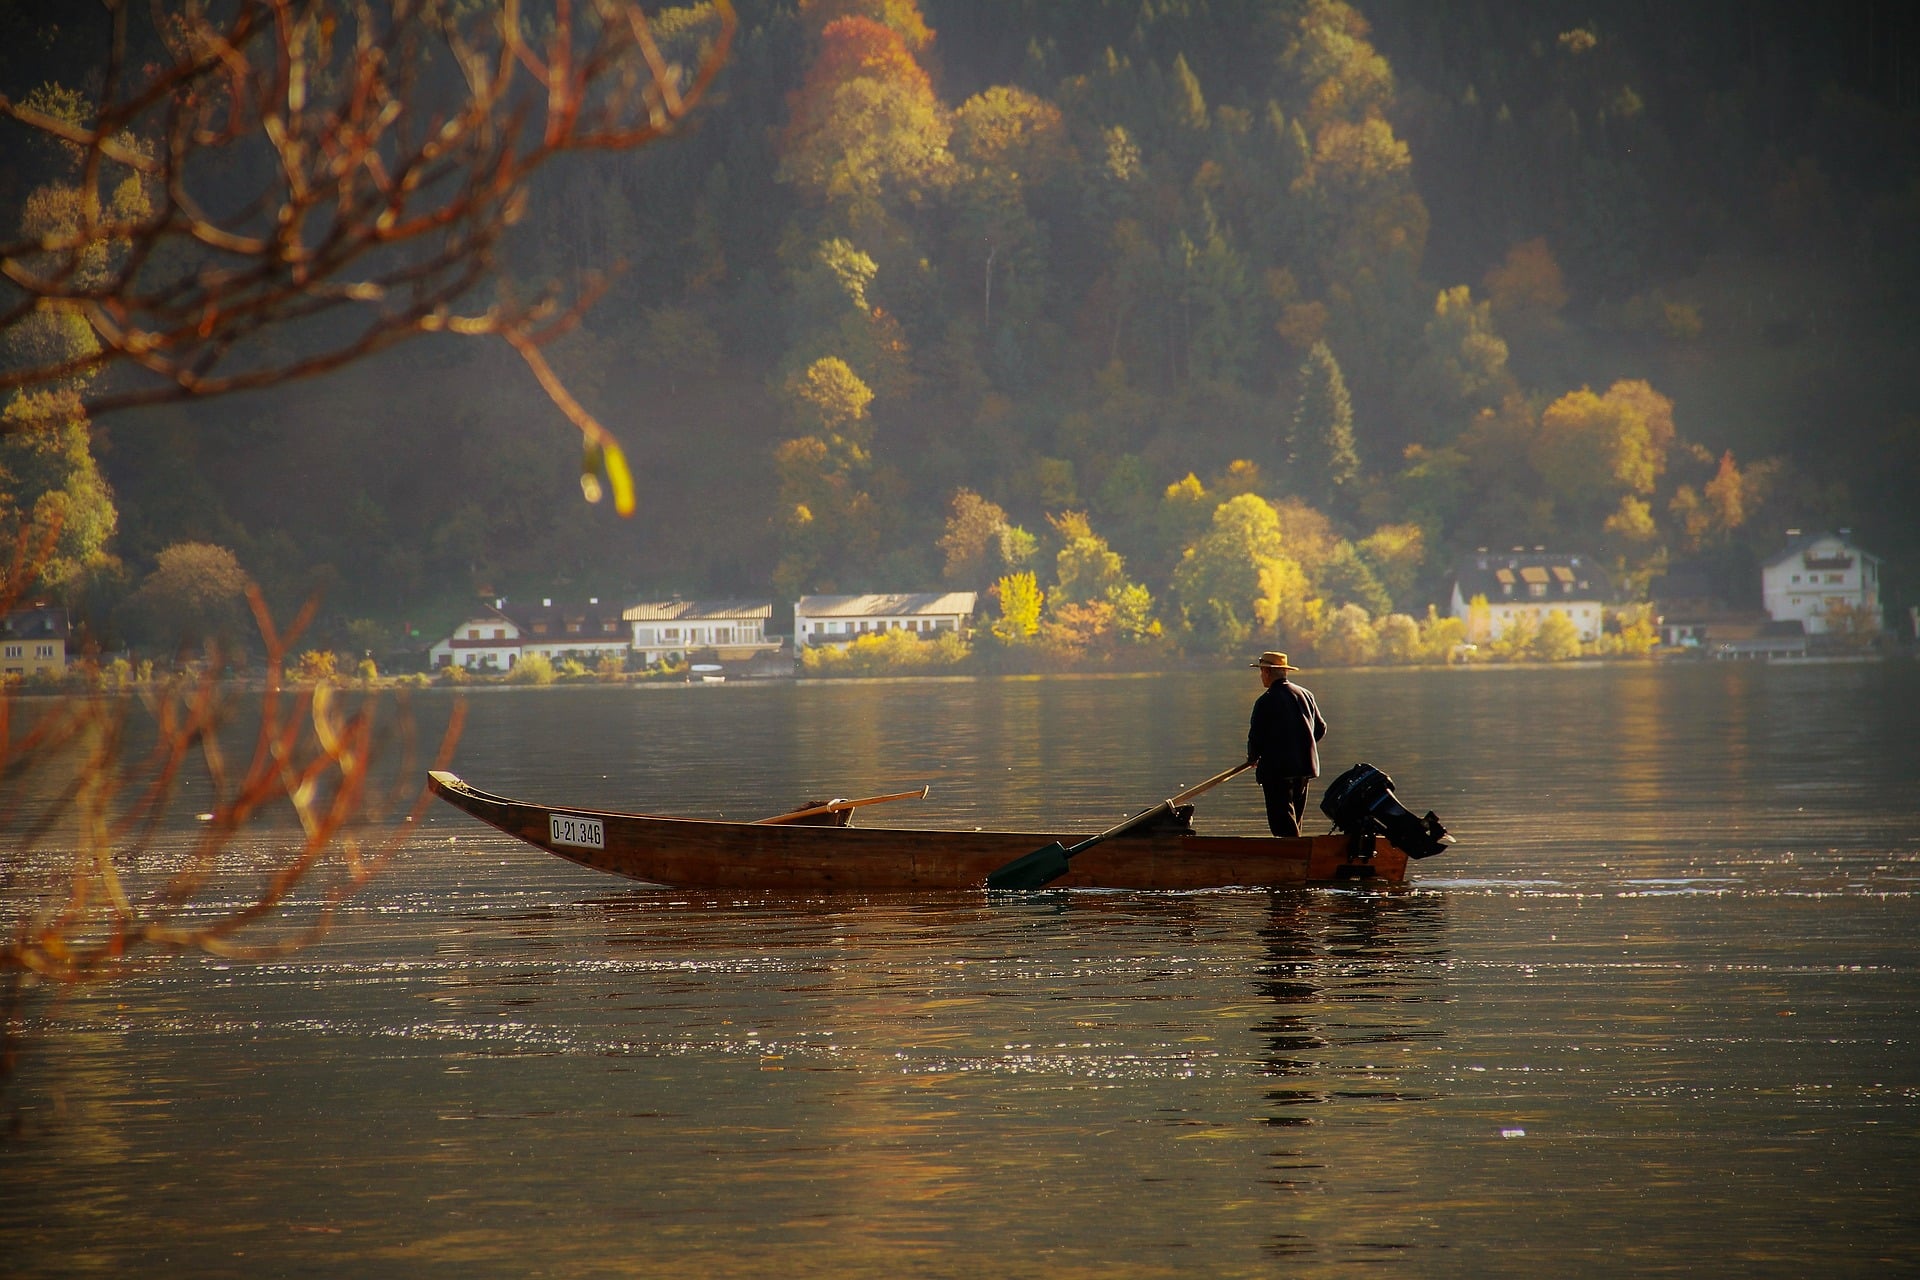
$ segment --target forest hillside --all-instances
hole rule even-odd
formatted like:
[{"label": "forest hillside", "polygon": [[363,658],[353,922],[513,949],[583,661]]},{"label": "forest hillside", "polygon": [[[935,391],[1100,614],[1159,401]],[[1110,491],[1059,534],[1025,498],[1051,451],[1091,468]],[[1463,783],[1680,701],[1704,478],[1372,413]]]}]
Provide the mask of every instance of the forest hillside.
[{"label": "forest hillside", "polygon": [[[782,607],[803,591],[981,589],[1029,572],[1046,609],[1210,652],[1263,635],[1309,648],[1339,608],[1417,615],[1439,600],[1455,558],[1479,546],[1585,551],[1627,602],[1684,563],[1735,604],[1757,604],[1758,566],[1792,527],[1843,528],[1885,560],[1891,606],[1920,599],[1920,324],[1920,20],[1894,3],[1409,0],[745,0],[730,60],[689,129],[642,152],[576,158],[546,175],[512,245],[515,287],[617,266],[604,297],[550,356],[576,394],[624,443],[636,470],[637,514],[581,502],[573,434],[509,351],[450,338],[424,340],[334,375],[258,394],[77,422],[57,458],[11,434],[0,447],[5,516],[64,486],[75,513],[57,580],[102,644],[143,639],[139,593],[170,546],[223,547],[280,601],[326,588],[326,626],[429,634],[483,595],[770,594]],[[85,86],[89,61],[44,3],[5,17],[0,89],[49,99]],[[0,215],[19,223],[75,177],[55,151],[9,145],[0,160]],[[709,7],[660,10],[654,24],[671,54],[691,62],[717,27]]]}]

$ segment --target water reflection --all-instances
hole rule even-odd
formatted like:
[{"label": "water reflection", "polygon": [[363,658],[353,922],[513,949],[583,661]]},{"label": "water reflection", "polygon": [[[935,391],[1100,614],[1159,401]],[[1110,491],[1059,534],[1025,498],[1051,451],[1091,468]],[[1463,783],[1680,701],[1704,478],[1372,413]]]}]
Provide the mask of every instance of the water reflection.
[{"label": "water reflection", "polygon": [[[1906,722],[1920,685],[1911,671],[1327,673],[1314,686],[1336,716],[1330,756],[1379,762],[1413,806],[1437,809],[1464,841],[1398,892],[1049,893],[1004,903],[973,894],[797,899],[662,891],[599,877],[441,812],[324,947],[264,967],[185,962],[73,1000],[42,1022],[15,1095],[39,1137],[0,1154],[0,1257],[23,1274],[152,1267],[203,1275],[394,1273],[451,1263],[476,1276],[558,1271],[759,1276],[1337,1274],[1385,1262],[1419,1274],[1900,1272],[1920,1265],[1906,1190],[1920,1175],[1913,974],[1920,969],[1920,749]],[[509,793],[693,813],[767,811],[813,794],[872,794],[932,780],[934,796],[899,817],[927,826],[1091,827],[1213,772],[1243,729],[1250,692],[1237,673],[1138,680],[956,682],[612,693],[571,689],[477,700],[460,769]],[[1258,830],[1258,790],[1210,792],[1203,829]]]}]

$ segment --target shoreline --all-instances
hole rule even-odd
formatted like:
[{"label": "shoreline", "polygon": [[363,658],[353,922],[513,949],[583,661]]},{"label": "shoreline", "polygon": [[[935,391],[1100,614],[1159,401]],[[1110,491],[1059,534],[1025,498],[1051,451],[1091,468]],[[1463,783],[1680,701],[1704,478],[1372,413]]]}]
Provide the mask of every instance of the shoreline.
[{"label": "shoreline", "polygon": [[[1032,670],[972,670],[940,669],[871,673],[734,676],[717,679],[642,677],[556,679],[542,682],[515,681],[506,675],[471,676],[454,682],[418,673],[325,681],[293,680],[282,682],[279,692],[297,697],[324,684],[338,693],[407,694],[417,692],[502,693],[589,688],[647,690],[803,685],[813,687],[843,683],[913,683],[1066,678],[1131,680],[1220,670],[1218,664],[1186,662],[1118,670],[1066,667]],[[1893,652],[1814,654],[1793,657],[1717,658],[1701,654],[1652,654],[1644,656],[1593,656],[1551,662],[1482,660],[1434,663],[1379,663],[1308,668],[1318,673],[1458,672],[1608,670],[1627,667],[1778,668],[1858,665],[1918,660],[1920,654],[1905,649]],[[0,694],[19,699],[55,699],[82,696],[124,696],[165,689],[197,686],[205,677],[183,671],[171,677],[115,682],[69,675],[57,681],[15,678],[0,684]],[[247,694],[265,694],[265,680],[240,673],[211,681],[224,690]]]}]

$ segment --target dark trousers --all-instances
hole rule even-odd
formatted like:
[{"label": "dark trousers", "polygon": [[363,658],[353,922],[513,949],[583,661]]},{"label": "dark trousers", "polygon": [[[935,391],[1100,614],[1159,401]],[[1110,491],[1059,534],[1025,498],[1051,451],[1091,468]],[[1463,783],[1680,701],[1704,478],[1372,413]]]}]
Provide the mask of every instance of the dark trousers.
[{"label": "dark trousers", "polygon": [[1300,822],[1304,810],[1309,779],[1304,777],[1288,777],[1262,782],[1270,831],[1273,835],[1297,837],[1301,834]]}]

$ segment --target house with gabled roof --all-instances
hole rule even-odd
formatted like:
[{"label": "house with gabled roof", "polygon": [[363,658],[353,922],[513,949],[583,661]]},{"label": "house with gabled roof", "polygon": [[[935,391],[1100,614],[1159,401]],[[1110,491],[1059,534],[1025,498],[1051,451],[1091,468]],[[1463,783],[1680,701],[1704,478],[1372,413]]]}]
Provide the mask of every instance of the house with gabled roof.
[{"label": "house with gabled roof", "polygon": [[436,669],[452,666],[478,671],[506,671],[516,663],[521,653],[519,624],[502,610],[502,600],[490,605],[480,605],[455,627],[450,635],[432,646],[429,651],[429,664]]},{"label": "house with gabled roof", "polygon": [[474,671],[510,671],[522,657],[537,653],[555,662],[572,659],[591,664],[612,653],[624,660],[631,645],[618,605],[603,605],[596,596],[584,604],[557,604],[550,596],[535,604],[496,599],[492,605],[481,605],[429,651],[430,665],[436,669],[455,665]]},{"label": "house with gabled roof", "polygon": [[933,592],[925,593],[875,593],[851,595],[805,595],[795,602],[795,647],[848,644],[862,635],[901,630],[927,637],[943,632],[966,633],[979,600],[976,592]]},{"label": "house with gabled roof", "polygon": [[67,609],[41,602],[0,614],[0,677],[21,677],[48,672],[58,675],[66,670],[71,627]]},{"label": "house with gabled roof", "polygon": [[1841,613],[1851,615],[1843,629],[1878,630],[1881,624],[1880,575],[1881,559],[1853,544],[1850,529],[1808,535],[1790,528],[1786,546],[1762,565],[1762,598],[1767,614],[1777,623],[1798,622],[1808,636],[1832,633]]},{"label": "house with gabled roof", "polygon": [[624,623],[630,630],[630,646],[644,664],[685,657],[696,651],[712,650],[717,661],[747,661],[780,648],[782,641],[766,634],[772,611],[771,601],[746,599],[672,600],[632,604],[621,613]]},{"label": "house with gabled roof", "polygon": [[[1582,642],[1597,640],[1602,632],[1604,606],[1610,591],[1609,579],[1588,554],[1547,552],[1542,548],[1493,553],[1483,547],[1457,563],[1449,612],[1467,623],[1467,642],[1486,643],[1499,638],[1522,616],[1528,616],[1536,626],[1552,613],[1563,613],[1573,624]],[[1487,609],[1478,612],[1472,605],[1479,598],[1485,598]]]},{"label": "house with gabled roof", "polygon": [[539,654],[556,663],[570,659],[592,665],[609,654],[624,661],[631,650],[630,637],[619,605],[603,604],[598,597],[591,597],[585,604],[567,603],[556,604],[552,598],[543,598],[540,604],[505,602],[500,610],[516,623],[521,637],[521,656]]}]

